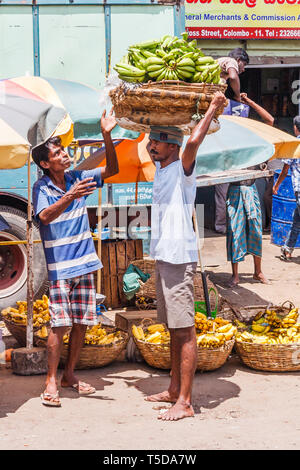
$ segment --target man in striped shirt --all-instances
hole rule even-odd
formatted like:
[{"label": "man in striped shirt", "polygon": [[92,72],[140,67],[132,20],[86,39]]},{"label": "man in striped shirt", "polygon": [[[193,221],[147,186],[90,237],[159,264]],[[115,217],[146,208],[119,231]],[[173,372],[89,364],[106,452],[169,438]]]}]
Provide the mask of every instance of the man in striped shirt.
[{"label": "man in striped shirt", "polygon": [[59,137],[50,138],[47,142],[33,150],[32,155],[35,162],[45,173],[33,186],[33,201],[35,216],[38,220],[48,269],[49,283],[49,308],[51,319],[51,329],[48,339],[48,371],[45,390],[41,396],[43,404],[50,406],[61,406],[57,384],[57,373],[63,337],[68,327],[72,327],[69,339],[69,353],[64,373],[61,382],[61,387],[70,387],[82,395],[87,395],[95,392],[95,388],[77,379],[73,373],[84,339],[87,326],[97,324],[95,288],[93,276],[93,272],[101,268],[102,264],[95,251],[93,240],[91,235],[85,199],[89,195],[98,187],[103,187],[103,180],[118,173],[118,164],[115,150],[110,133],[117,123],[111,112],[107,117],[104,111],[101,120],[101,128],[106,150],[106,166],[92,170],[75,171],[66,171],[71,165],[70,157],[63,148]]}]

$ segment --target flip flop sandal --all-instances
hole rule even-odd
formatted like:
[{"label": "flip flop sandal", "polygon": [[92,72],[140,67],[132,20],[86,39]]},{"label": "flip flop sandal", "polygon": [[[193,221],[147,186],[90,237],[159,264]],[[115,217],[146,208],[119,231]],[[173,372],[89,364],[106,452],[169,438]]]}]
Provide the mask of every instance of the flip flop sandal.
[{"label": "flip flop sandal", "polygon": [[[77,391],[79,395],[83,396],[86,395],[94,394],[96,391],[96,389],[88,384],[87,384],[83,382],[78,382],[80,383],[74,384],[71,387],[71,388]],[[86,388],[89,387],[88,389]]]},{"label": "flip flop sandal", "polygon": [[289,261],[287,262],[291,261],[291,257],[289,257],[287,256],[287,252],[284,250],[281,251],[280,259],[285,261]]},{"label": "flip flop sandal", "polygon": [[51,394],[47,392],[44,391],[40,396],[42,401],[42,404],[46,406],[59,407],[61,407],[61,403],[59,399],[59,393],[57,390],[56,394]]}]

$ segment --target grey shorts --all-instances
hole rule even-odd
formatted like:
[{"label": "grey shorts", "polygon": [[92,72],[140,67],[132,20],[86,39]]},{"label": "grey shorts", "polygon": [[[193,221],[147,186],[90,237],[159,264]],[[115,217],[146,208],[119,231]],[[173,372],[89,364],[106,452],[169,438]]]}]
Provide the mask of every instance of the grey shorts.
[{"label": "grey shorts", "polygon": [[157,309],[158,322],[167,324],[169,328],[173,329],[190,327],[195,325],[194,316],[195,312],[194,307],[194,285],[193,281],[196,273],[197,263],[172,264],[162,261],[156,261],[156,271],[155,269],[156,279]]}]

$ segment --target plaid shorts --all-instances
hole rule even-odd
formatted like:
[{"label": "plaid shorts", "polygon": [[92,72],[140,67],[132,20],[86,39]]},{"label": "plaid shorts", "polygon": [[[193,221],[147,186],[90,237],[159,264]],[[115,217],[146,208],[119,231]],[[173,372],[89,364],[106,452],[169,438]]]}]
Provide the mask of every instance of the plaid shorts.
[{"label": "plaid shorts", "polygon": [[52,328],[55,327],[68,327],[73,325],[73,323],[81,324],[90,326],[98,323],[96,311],[96,296],[93,273],[89,273],[78,277],[62,280],[50,281],[49,294],[49,311],[51,319],[50,323]]}]

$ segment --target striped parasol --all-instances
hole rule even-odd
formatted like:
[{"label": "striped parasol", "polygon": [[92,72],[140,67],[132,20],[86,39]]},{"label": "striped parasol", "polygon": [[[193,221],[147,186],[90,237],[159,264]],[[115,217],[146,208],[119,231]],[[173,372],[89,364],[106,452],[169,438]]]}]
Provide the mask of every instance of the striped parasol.
[{"label": "striped parasol", "polygon": [[221,126],[219,131],[214,134],[206,136],[197,153],[196,168],[197,175],[216,173],[222,171],[241,169],[260,164],[270,159],[283,158],[300,158],[300,150],[299,139],[285,132],[256,120],[237,116],[220,116],[219,119]]},{"label": "striped parasol", "polygon": [[30,147],[38,145],[50,137],[66,118],[66,111],[62,107],[58,107],[44,101],[28,91],[12,86],[8,81],[0,81],[0,169],[7,169],[18,168],[24,165],[28,158]]},{"label": "striped parasol", "polygon": [[[100,106],[101,91],[81,83],[57,79],[28,76],[24,76],[0,81],[0,168],[19,168],[25,164],[30,146],[36,146],[46,140],[52,135],[60,135],[64,146],[68,145],[73,141],[102,141],[100,122],[104,109]],[[117,127],[112,131],[112,139],[135,139],[140,134]]]}]

